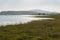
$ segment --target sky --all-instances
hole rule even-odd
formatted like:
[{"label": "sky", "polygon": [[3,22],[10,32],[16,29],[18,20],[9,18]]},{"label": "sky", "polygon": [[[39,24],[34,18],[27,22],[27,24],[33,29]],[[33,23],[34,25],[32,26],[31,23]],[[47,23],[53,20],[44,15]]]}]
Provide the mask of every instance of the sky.
[{"label": "sky", "polygon": [[60,0],[0,0],[0,11],[6,11],[10,10],[11,11],[12,10],[13,11],[26,10],[38,9],[42,10],[51,11],[60,12]]}]

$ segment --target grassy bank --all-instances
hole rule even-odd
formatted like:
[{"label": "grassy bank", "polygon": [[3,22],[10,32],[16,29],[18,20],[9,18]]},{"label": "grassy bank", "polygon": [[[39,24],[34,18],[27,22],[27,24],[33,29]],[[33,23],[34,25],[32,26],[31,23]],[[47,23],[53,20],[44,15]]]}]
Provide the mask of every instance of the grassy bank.
[{"label": "grassy bank", "polygon": [[6,27],[2,26],[0,28],[0,40],[60,40],[60,15],[53,15],[48,17],[55,18],[55,20],[50,20],[38,21],[40,20],[31,22],[24,24],[12,25],[4,26]]}]

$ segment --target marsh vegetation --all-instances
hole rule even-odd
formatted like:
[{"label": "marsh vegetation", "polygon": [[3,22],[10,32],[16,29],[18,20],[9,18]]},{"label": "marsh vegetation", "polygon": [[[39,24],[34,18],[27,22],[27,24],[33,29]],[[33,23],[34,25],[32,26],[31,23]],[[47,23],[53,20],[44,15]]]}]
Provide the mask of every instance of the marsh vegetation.
[{"label": "marsh vegetation", "polygon": [[56,20],[46,20],[42,21],[38,20],[39,21],[34,21],[23,24],[14,25],[0,26],[0,40],[60,40],[60,15],[53,15],[49,16],[46,17],[56,18],[54,19]]}]

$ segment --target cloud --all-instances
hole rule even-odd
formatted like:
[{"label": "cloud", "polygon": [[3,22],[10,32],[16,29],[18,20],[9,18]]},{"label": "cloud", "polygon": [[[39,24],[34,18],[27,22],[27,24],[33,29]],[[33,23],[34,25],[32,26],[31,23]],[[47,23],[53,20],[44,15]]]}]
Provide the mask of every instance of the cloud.
[{"label": "cloud", "polygon": [[54,11],[56,11],[60,12],[60,0],[0,0],[0,10],[23,10],[24,9],[25,10],[37,8],[36,9],[38,8],[39,9]]}]

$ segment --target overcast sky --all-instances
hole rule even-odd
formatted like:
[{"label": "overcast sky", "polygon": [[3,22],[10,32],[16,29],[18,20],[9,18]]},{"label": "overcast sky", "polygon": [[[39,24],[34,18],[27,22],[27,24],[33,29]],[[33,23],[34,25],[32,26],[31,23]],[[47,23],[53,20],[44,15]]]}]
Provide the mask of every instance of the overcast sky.
[{"label": "overcast sky", "polygon": [[25,10],[38,9],[50,11],[53,11],[60,12],[60,0],[0,0],[0,11],[13,10]]}]

